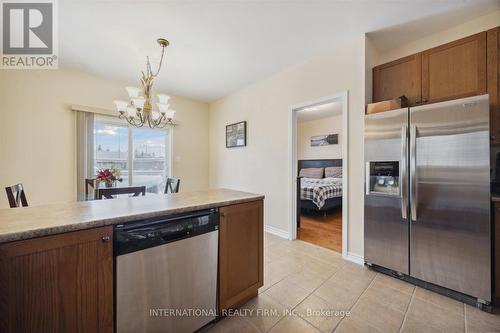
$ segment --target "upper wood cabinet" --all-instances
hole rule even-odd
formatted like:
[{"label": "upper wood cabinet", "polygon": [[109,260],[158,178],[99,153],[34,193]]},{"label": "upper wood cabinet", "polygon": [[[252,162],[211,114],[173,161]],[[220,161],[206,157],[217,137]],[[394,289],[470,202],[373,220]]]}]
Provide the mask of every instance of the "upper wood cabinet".
[{"label": "upper wood cabinet", "polygon": [[500,51],[500,28],[498,27],[487,31],[487,84],[490,101],[490,126],[491,144],[500,144],[500,91],[499,93],[500,86],[499,82],[500,70],[500,59],[499,55]]},{"label": "upper wood cabinet", "polygon": [[220,208],[219,241],[219,309],[225,309],[234,308],[258,294],[258,288],[263,285],[263,200],[228,206]]},{"label": "upper wood cabinet", "polygon": [[113,331],[113,282],[112,227],[103,227],[8,243],[0,245],[0,332],[10,333],[33,332],[79,332],[100,333]]},{"label": "upper wood cabinet", "polygon": [[486,93],[486,32],[482,32],[459,40],[436,47],[422,52],[422,103],[430,103],[484,94]]},{"label": "upper wood cabinet", "polygon": [[[404,95],[409,99],[409,106],[455,99],[487,93],[487,33],[483,32],[477,34],[381,65],[373,67],[373,102],[388,100]],[[488,43],[498,37],[488,35]],[[499,52],[496,45],[491,52]]]},{"label": "upper wood cabinet", "polygon": [[407,97],[410,105],[414,105],[420,103],[421,97],[421,54],[416,54],[387,63],[373,68],[373,102],[378,102],[395,98],[404,95]]}]

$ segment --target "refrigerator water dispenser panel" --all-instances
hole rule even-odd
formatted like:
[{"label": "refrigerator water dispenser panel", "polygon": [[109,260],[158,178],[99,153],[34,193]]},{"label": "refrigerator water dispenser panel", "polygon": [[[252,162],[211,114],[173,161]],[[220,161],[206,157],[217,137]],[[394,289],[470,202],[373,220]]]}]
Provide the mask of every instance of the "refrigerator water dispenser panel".
[{"label": "refrigerator water dispenser panel", "polygon": [[367,163],[366,195],[374,194],[373,195],[379,194],[384,195],[399,196],[399,161],[371,161]]}]

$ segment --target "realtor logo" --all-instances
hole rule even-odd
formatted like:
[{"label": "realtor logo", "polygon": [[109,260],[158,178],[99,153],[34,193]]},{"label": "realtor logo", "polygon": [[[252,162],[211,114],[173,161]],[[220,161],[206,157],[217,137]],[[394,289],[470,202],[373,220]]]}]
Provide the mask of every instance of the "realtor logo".
[{"label": "realtor logo", "polygon": [[56,21],[55,0],[36,1],[6,0],[1,2],[2,33],[1,35],[2,39],[1,43],[2,51],[1,67],[13,69],[56,69],[58,60],[56,52],[57,48],[56,31]]}]

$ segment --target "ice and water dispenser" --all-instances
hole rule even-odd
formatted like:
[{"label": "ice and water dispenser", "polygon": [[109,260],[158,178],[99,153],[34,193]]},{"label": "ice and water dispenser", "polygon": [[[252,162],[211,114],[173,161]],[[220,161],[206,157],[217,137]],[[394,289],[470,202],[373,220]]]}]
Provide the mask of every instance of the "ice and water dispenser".
[{"label": "ice and water dispenser", "polygon": [[366,181],[366,194],[369,195],[386,195],[399,196],[399,161],[368,161],[366,167],[367,168],[366,173],[367,178]]}]

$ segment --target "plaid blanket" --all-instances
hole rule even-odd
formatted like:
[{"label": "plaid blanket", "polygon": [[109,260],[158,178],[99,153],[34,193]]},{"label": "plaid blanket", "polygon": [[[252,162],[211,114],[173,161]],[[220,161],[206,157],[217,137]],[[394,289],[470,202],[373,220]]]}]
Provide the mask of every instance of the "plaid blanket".
[{"label": "plaid blanket", "polygon": [[320,179],[310,178],[301,178],[301,200],[312,200],[315,205],[320,209],[324,206],[326,199],[342,196],[342,178],[324,178]]}]

